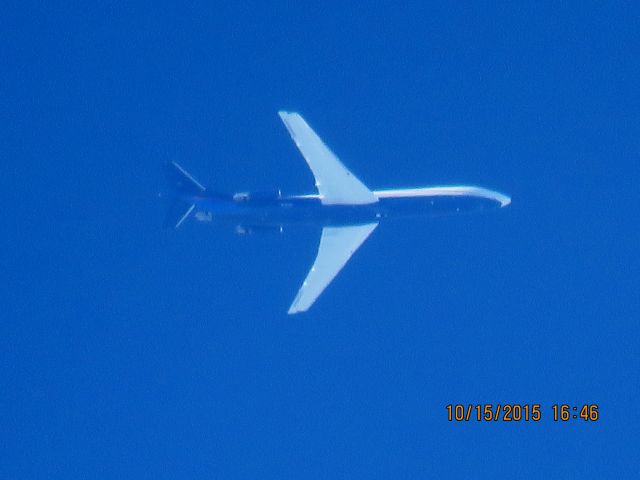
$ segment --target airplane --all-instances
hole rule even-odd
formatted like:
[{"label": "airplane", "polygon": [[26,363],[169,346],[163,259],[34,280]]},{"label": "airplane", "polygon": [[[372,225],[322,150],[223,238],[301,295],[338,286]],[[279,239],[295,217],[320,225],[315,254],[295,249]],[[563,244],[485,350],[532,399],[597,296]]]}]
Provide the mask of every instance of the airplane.
[{"label": "airplane", "polygon": [[298,112],[279,111],[279,115],[289,133],[314,175],[317,193],[286,195],[279,190],[265,193],[242,192],[229,195],[210,191],[175,161],[167,163],[167,176],[172,190],[170,206],[164,224],[178,228],[191,216],[201,222],[218,222],[235,224],[237,233],[241,234],[270,229],[282,232],[284,225],[311,224],[322,226],[322,231],[316,258],[287,313],[296,314],[308,310],[382,220],[390,218],[417,215],[435,215],[506,207],[511,201],[509,196],[482,187],[461,185],[371,190],[343,165],[336,155],[329,149]]}]

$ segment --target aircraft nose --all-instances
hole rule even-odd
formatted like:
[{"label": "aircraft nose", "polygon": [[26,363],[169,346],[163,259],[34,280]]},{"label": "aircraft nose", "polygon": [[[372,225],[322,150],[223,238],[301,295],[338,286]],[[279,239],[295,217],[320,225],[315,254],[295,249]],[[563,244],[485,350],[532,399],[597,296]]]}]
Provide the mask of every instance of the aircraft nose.
[{"label": "aircraft nose", "polygon": [[511,202],[511,197],[497,191],[491,190],[486,190],[486,197],[491,199],[499,203],[501,208],[508,206]]},{"label": "aircraft nose", "polygon": [[510,197],[506,195],[500,194],[499,198],[498,196],[498,200],[500,203],[500,208],[503,208],[507,206],[511,203],[511,197]]},{"label": "aircraft nose", "polygon": [[478,189],[481,196],[491,201],[499,203],[500,208],[503,208],[507,206],[512,202],[510,196],[504,194],[497,191],[485,189]]}]

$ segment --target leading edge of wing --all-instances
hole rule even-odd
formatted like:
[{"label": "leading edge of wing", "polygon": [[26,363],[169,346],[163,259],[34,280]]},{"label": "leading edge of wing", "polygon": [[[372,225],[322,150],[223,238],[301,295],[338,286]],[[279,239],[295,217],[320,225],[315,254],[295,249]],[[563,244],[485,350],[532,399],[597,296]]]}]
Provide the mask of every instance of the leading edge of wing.
[{"label": "leading edge of wing", "polygon": [[292,314],[307,311],[315,301],[341,270],[353,254],[357,250],[373,231],[377,227],[378,223],[339,227],[324,227],[322,233],[316,259],[290,307],[287,313]]},{"label": "leading edge of wing", "polygon": [[299,114],[294,112],[279,111],[279,115],[287,128],[293,140],[309,166],[315,178],[315,184],[321,197],[321,203],[329,205],[342,204],[353,205],[374,203],[378,201],[377,197],[354,175],[347,169]]}]

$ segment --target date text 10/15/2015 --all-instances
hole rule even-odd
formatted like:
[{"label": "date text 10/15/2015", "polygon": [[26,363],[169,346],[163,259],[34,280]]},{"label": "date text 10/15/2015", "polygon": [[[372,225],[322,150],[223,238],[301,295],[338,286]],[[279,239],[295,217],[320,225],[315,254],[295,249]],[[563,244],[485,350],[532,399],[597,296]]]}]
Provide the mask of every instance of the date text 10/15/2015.
[{"label": "date text 10/15/2015", "polygon": [[[446,408],[448,421],[466,422],[464,421],[507,422],[529,421],[538,422],[543,418],[543,410],[541,404],[448,404]],[[554,421],[567,422],[573,420],[592,421],[598,421],[600,417],[598,404],[583,404],[579,405],[563,404],[553,404],[550,409],[551,417]]]}]

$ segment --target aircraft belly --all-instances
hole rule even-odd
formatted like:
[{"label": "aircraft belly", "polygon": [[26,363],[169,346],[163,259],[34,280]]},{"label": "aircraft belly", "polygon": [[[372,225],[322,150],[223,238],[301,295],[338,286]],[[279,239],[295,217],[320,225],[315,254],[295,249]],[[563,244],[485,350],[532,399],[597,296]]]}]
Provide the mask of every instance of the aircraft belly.
[{"label": "aircraft belly", "polygon": [[216,222],[228,221],[236,224],[253,225],[278,226],[294,224],[337,225],[353,225],[376,221],[387,218],[413,216],[411,215],[435,216],[492,209],[501,206],[497,201],[480,197],[446,196],[425,197],[382,198],[378,203],[367,205],[323,205],[314,200],[286,200],[271,204],[261,202],[255,205],[226,202],[217,202],[200,206],[201,217]]},{"label": "aircraft belly", "polygon": [[423,196],[419,197],[391,198],[380,199],[380,208],[386,214],[382,216],[397,217],[416,215],[427,216],[436,216],[466,212],[470,212],[494,209],[500,207],[500,203],[494,200],[479,197],[469,196]]},{"label": "aircraft belly", "polygon": [[347,205],[325,206],[318,204],[305,204],[299,202],[286,204],[269,206],[262,205],[255,207],[248,205],[236,208],[211,208],[205,209],[214,221],[227,221],[251,225],[278,225],[301,224],[336,225],[349,225],[369,222],[379,218],[378,209],[367,206],[353,206]]},{"label": "aircraft belly", "polygon": [[310,224],[333,225],[346,225],[357,224],[371,221],[376,218],[376,211],[371,209],[346,206],[344,207],[324,207],[312,208],[304,207],[280,208],[255,211],[247,214],[244,218],[252,218],[263,223],[276,224]]}]

